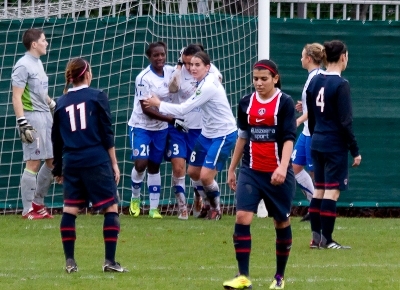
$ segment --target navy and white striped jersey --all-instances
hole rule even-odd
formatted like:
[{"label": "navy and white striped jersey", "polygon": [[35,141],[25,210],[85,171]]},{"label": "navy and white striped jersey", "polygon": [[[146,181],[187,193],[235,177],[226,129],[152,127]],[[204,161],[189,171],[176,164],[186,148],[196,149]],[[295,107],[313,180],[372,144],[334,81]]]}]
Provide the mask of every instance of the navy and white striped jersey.
[{"label": "navy and white striped jersey", "polygon": [[349,82],[336,73],[321,72],[312,79],[308,87],[307,92],[308,122],[309,129],[312,137],[311,149],[323,152],[334,152],[346,150],[350,150],[351,155],[355,157],[359,155],[359,150],[356,139],[353,132],[352,124],[353,118],[352,111],[352,107]]},{"label": "navy and white striped jersey", "polygon": [[91,88],[86,85],[82,86],[69,89],[68,93],[63,95],[58,99],[54,116],[54,120],[52,132],[52,137],[54,156],[54,163],[56,171],[61,177],[61,171],[62,165],[72,167],[90,167],[98,165],[110,160],[108,149],[114,147],[114,134],[112,128],[111,116],[109,104],[107,96],[103,91]]}]

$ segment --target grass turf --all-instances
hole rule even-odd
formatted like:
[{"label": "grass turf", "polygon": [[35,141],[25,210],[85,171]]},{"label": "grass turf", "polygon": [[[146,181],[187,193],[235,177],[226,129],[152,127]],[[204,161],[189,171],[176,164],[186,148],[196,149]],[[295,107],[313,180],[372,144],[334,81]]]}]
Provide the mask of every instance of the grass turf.
[{"label": "grass turf", "polygon": [[[103,217],[99,215],[80,215],[76,221],[77,239],[75,247],[75,257],[80,271],[69,275],[64,272],[64,259],[59,231],[60,215],[51,220],[24,220],[19,216],[7,215],[0,217],[0,286],[2,290],[12,289],[123,289],[181,290],[194,289],[204,290],[223,289],[222,282],[233,277],[238,272],[232,242],[234,216],[225,216],[219,221],[196,220],[192,217],[187,221],[178,220],[176,216],[155,220],[142,216],[135,219],[129,216],[121,215],[121,230],[117,252],[117,260],[128,269],[129,273],[102,273],[101,268],[104,258],[104,248],[102,236]],[[337,218],[334,237],[340,243],[352,246],[352,250],[310,250],[308,246],[310,239],[309,223],[300,223],[300,218],[292,218],[293,245],[286,272],[286,289],[322,289],[326,290],[355,289],[400,289],[400,251],[398,250],[400,223],[398,219],[379,219]],[[255,218],[251,227],[253,247],[250,262],[250,271],[253,289],[267,289],[275,273],[275,235],[272,220]]]}]

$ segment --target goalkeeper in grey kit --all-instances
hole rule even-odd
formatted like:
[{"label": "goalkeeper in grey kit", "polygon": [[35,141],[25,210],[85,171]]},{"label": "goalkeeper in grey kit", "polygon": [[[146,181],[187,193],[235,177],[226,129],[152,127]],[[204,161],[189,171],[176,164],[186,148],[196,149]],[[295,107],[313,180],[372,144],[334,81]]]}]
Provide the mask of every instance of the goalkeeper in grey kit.
[{"label": "goalkeeper in grey kit", "polygon": [[[27,51],[17,62],[13,68],[12,75],[12,101],[23,149],[23,160],[27,163],[21,178],[21,195],[23,207],[22,217],[28,219],[34,219],[53,218],[48,212],[44,205],[44,197],[46,196],[53,179],[51,171],[53,168],[53,152],[51,140],[52,116],[56,103],[48,95],[48,79],[39,56],[45,55],[48,44],[43,31],[39,29],[32,28],[25,31],[23,37],[23,43]],[[41,160],[45,160],[45,163],[41,166]]]}]

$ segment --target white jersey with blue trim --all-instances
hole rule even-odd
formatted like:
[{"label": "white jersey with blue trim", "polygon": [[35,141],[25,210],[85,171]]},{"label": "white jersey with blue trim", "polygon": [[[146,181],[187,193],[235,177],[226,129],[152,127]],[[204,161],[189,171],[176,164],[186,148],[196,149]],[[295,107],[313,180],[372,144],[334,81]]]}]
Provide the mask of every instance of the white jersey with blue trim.
[{"label": "white jersey with blue trim", "polygon": [[[319,74],[324,71],[320,68],[312,70],[309,74],[308,77],[303,89],[302,93],[302,97],[301,102],[302,100],[302,106],[303,114],[307,112],[306,95],[306,91],[310,82],[315,75]],[[308,122],[307,120],[302,124],[304,124],[302,132],[305,136],[310,136],[310,134],[308,126]]]},{"label": "white jersey with blue trim", "polygon": [[234,117],[224,88],[218,78],[216,78],[214,74],[207,74],[204,79],[200,81],[194,94],[184,102],[178,105],[165,102],[161,102],[159,110],[164,113],[172,114],[178,116],[187,114],[195,108],[200,107],[202,111],[202,135],[207,138],[215,138],[227,135],[237,130],[236,121]]},{"label": "white jersey with blue trim", "polygon": [[151,65],[149,65],[136,77],[135,88],[134,107],[128,125],[134,127],[152,131],[166,129],[169,125],[164,121],[156,120],[144,114],[141,106],[140,101],[149,98],[150,94],[155,94],[162,100],[171,103],[173,94],[169,93],[168,84],[174,69],[171,65],[165,65],[163,69],[165,74],[162,76],[157,75],[153,70]]},{"label": "white jersey with blue trim", "polygon": [[[178,93],[174,97],[173,103],[179,104],[184,102],[188,99],[195,93],[197,84],[197,80],[192,76],[184,65],[181,70],[180,87]],[[176,116],[183,119],[186,126],[190,129],[202,129],[202,111],[200,107],[196,107],[191,111],[187,114],[183,116]],[[216,65],[211,64],[209,74],[213,74],[217,78],[222,80],[222,75],[219,70],[214,66]]]}]

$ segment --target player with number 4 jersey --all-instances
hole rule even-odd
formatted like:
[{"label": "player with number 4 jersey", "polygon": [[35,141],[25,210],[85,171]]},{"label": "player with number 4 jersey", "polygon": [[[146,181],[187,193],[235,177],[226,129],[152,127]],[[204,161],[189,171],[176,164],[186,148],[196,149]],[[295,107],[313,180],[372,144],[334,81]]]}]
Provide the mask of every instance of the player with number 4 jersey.
[{"label": "player with number 4 jersey", "polygon": [[352,167],[360,166],[361,158],[352,125],[353,119],[351,98],[349,82],[340,75],[346,69],[348,61],[348,53],[347,46],[338,39],[323,43],[325,50],[324,59],[326,70],[312,79],[307,89],[307,99],[309,129],[312,136],[311,149],[311,154],[313,162],[315,179],[315,191],[309,207],[312,236],[310,248],[346,249],[350,247],[341,245],[332,239],[336,217],[336,205],[341,191],[346,190],[348,186],[348,151],[354,157]]}]

